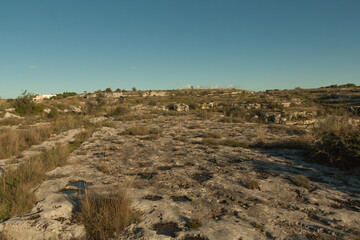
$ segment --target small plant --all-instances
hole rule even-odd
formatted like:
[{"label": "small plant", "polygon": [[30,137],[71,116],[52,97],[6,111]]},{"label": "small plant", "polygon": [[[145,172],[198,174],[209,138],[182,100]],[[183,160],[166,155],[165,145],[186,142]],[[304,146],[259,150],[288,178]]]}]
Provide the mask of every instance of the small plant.
[{"label": "small plant", "polygon": [[245,147],[245,148],[249,147],[249,144],[245,142],[241,142],[235,139],[231,138],[229,138],[219,141],[220,145],[232,147]]},{"label": "small plant", "polygon": [[299,175],[292,177],[291,180],[295,185],[299,187],[303,187],[309,189],[311,187],[311,183],[309,179],[306,176],[302,175]]},{"label": "small plant", "polygon": [[206,138],[202,140],[202,143],[209,146],[218,146],[220,144],[218,140],[211,138]]},{"label": "small plant", "polygon": [[202,225],[202,223],[200,219],[198,218],[192,218],[186,223],[186,227],[190,228],[191,229],[196,229],[201,227]]},{"label": "small plant", "polygon": [[88,234],[89,239],[96,239],[104,240],[115,236],[113,234],[119,233],[125,229],[129,225],[139,220],[139,214],[131,208],[131,201],[126,191],[120,189],[108,196],[105,196],[86,191],[81,201],[81,210],[76,214],[76,218],[82,223],[83,223]]},{"label": "small plant", "polygon": [[161,133],[162,132],[161,129],[155,128],[153,128],[149,129],[148,127],[144,126],[134,126],[129,128],[123,132],[122,131],[122,135],[131,135],[135,136],[136,135],[143,135],[154,134],[156,135]]},{"label": "small plant", "polygon": [[255,222],[252,222],[251,225],[257,230],[261,232],[264,232],[265,230],[265,228],[263,224],[259,224]]},{"label": "small plant", "polygon": [[221,138],[221,134],[216,132],[207,132],[203,135],[206,136],[207,138],[220,139]]},{"label": "small plant", "polygon": [[130,110],[128,107],[122,106],[117,106],[114,110],[113,109],[109,115],[112,116],[118,116],[123,115],[131,111]]},{"label": "small plant", "polygon": [[249,189],[255,190],[258,189],[256,190],[261,190],[258,182],[259,181],[251,180],[246,183],[246,187]]},{"label": "small plant", "polygon": [[57,109],[54,108],[53,107],[47,115],[48,118],[56,118],[58,116],[58,112]]}]

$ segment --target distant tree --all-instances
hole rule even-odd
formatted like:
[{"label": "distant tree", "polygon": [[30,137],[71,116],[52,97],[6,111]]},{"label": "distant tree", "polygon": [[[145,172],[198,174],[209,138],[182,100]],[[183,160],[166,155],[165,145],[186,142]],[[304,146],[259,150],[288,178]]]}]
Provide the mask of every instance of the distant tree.
[{"label": "distant tree", "polygon": [[133,86],[132,91],[137,91],[136,87],[134,87]]},{"label": "distant tree", "polygon": [[112,92],[111,88],[110,87],[108,88],[106,88],[105,92],[109,92],[107,93]]},{"label": "distant tree", "polygon": [[121,90],[122,89],[118,88],[114,91],[117,92],[121,92]]}]

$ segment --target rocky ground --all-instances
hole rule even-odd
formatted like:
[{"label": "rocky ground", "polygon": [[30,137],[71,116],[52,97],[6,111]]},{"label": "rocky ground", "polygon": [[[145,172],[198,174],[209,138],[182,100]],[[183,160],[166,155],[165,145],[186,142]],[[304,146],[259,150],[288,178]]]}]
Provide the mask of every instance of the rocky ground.
[{"label": "rocky ground", "polygon": [[[272,141],[294,137],[298,132],[287,129],[275,132],[270,125],[251,123],[223,123],[216,117],[205,120],[193,114],[172,115],[163,115],[153,118],[125,121],[108,120],[111,124],[98,130],[71,155],[66,166],[57,168],[47,174],[49,178],[34,190],[39,200],[29,215],[8,219],[0,224],[0,230],[3,236],[9,239],[77,239],[85,234],[84,227],[73,219],[73,212],[77,208],[84,189],[102,194],[107,194],[119,188],[128,188],[133,200],[133,207],[141,213],[141,221],[130,226],[115,239],[256,239],[357,239],[360,235],[360,181],[358,177],[352,176],[335,169],[306,162],[304,153],[299,150],[246,148],[203,143],[205,139],[225,140],[229,138],[251,143],[261,139],[265,141]],[[159,129],[155,135],[129,135],[123,132],[134,126],[143,126],[149,129]],[[300,174],[310,179],[310,185],[303,187],[297,186],[292,179]]]}]

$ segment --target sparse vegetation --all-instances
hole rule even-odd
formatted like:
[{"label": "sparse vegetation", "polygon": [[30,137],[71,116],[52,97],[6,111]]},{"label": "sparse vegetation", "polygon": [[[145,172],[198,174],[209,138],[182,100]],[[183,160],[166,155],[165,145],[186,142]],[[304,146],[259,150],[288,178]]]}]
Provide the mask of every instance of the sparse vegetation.
[{"label": "sparse vegetation", "polygon": [[29,212],[33,206],[36,200],[31,190],[34,187],[45,179],[45,173],[50,170],[65,163],[68,155],[70,151],[68,146],[57,146],[57,147],[47,152],[40,156],[31,159],[27,161],[20,167],[14,170],[8,170],[5,175],[0,181],[0,212],[1,214],[0,219],[4,219]]},{"label": "sparse vegetation", "polygon": [[311,186],[311,182],[306,176],[302,175],[299,175],[295,176],[289,179],[291,179],[291,180],[296,186],[305,188],[309,189]]},{"label": "sparse vegetation", "polygon": [[[355,185],[356,177],[340,176],[336,170],[301,162],[301,158],[351,171],[360,167],[360,139],[358,99],[360,92],[350,85],[347,89],[336,87],[319,89],[271,90],[260,93],[242,93],[236,90],[178,90],[166,91],[166,96],[151,96],[157,93],[146,91],[131,91],[115,94],[109,89],[74,97],[64,93],[50,100],[41,101],[44,113],[31,106],[36,103],[27,100],[31,94],[26,92],[16,100],[0,100],[0,116],[23,109],[22,118],[11,117],[11,113],[0,121],[0,158],[14,158],[10,165],[21,167],[8,170],[7,165],[4,177],[0,182],[0,219],[29,212],[37,200],[31,192],[46,178],[46,172],[58,166],[63,166],[69,153],[77,149],[96,127],[104,126],[87,145],[74,153],[79,160],[76,164],[91,164],[91,175],[95,172],[102,187],[108,187],[117,176],[122,182],[125,178],[133,178],[142,202],[172,200],[177,204],[186,205],[179,202],[192,201],[195,206],[200,196],[205,196],[204,207],[198,217],[191,208],[192,219],[184,218],[180,225],[165,218],[153,227],[157,234],[184,238],[185,234],[177,231],[190,231],[187,239],[207,239],[193,233],[197,229],[206,230],[208,224],[202,225],[201,218],[211,217],[217,221],[228,221],[230,214],[239,221],[244,221],[239,214],[245,214],[254,205],[270,204],[285,211],[311,211],[299,207],[293,202],[286,202],[289,196],[296,197],[296,203],[309,204],[309,208],[317,208],[311,200],[319,178],[311,174],[310,180],[304,175],[292,176],[303,168],[310,173],[310,168],[321,175],[334,180],[320,186],[327,188],[336,182],[344,185],[345,190],[351,192]],[[106,195],[90,191],[91,187],[80,193],[81,208],[76,209],[74,221],[85,225],[89,239],[102,239],[117,238],[126,227],[139,220],[139,214],[131,208],[131,203],[127,190],[121,190]],[[76,140],[65,146],[59,146],[21,165],[17,165],[16,161],[27,154],[22,151],[69,129],[84,127],[90,131],[78,135]],[[356,212],[359,206],[357,197],[344,192],[344,200],[328,198],[328,207]],[[259,215],[258,223],[246,221],[259,233],[273,239],[272,224],[265,221],[266,217]],[[283,180],[283,175],[296,188],[291,192],[276,192],[279,182]],[[333,228],[326,224],[319,212],[312,211],[308,220]],[[278,200],[276,195],[269,197],[256,191],[262,189],[265,193],[272,190],[281,196]],[[90,176],[84,171],[81,181],[91,184]],[[78,191],[78,187],[68,184],[63,190]],[[355,236],[358,232],[348,232],[345,227],[335,229]],[[24,102],[26,107],[11,109],[19,102]],[[197,190],[206,191],[211,190],[215,194],[203,195]],[[174,192],[172,188],[182,190],[174,197],[170,197]],[[57,172],[50,178],[60,178],[62,171]],[[336,186],[329,195],[336,197],[332,192],[341,191]],[[295,230],[305,231],[302,225],[297,225]],[[234,205],[241,207],[241,211],[231,210]],[[142,189],[146,189],[146,197],[141,197]],[[231,179],[232,185],[227,185],[226,179]],[[149,190],[146,186],[157,187]],[[169,226],[175,231],[167,231]],[[283,214],[284,220],[290,220]],[[150,152],[149,157],[142,157]],[[323,231],[325,237],[330,235]]]},{"label": "sparse vegetation", "polygon": [[251,180],[247,182],[246,181],[246,186],[248,189],[257,190],[261,190],[259,184],[259,182],[255,180]]},{"label": "sparse vegetation", "polygon": [[0,220],[15,216],[29,212],[32,208],[36,200],[35,196],[33,194],[32,189],[42,182],[46,177],[45,173],[57,167],[64,165],[69,154],[73,151],[94,131],[91,129],[83,132],[76,136],[74,143],[67,145],[58,145],[52,149],[43,153],[42,155],[34,157],[26,161],[16,169],[12,169],[7,170],[4,176],[0,180]]},{"label": "sparse vegetation", "polygon": [[202,221],[198,218],[192,218],[186,223],[186,227],[187,227],[191,229],[196,229],[201,227],[202,225]]},{"label": "sparse vegetation", "polygon": [[233,147],[245,147],[245,148],[249,147],[249,144],[245,142],[242,142],[232,138],[227,138],[223,140],[221,140],[220,139],[219,144],[224,146]]},{"label": "sparse vegetation", "polygon": [[123,106],[117,106],[114,110],[113,109],[109,115],[112,116],[118,116],[123,115],[129,112],[131,110],[127,107]]},{"label": "sparse vegetation", "polygon": [[61,132],[79,127],[87,126],[87,120],[80,116],[78,117],[69,116],[61,119],[57,119],[50,124],[46,124],[30,127],[25,126],[19,129],[10,128],[4,129],[0,132],[0,158],[7,158],[18,154],[25,149],[33,145],[38,144],[48,138],[53,134],[57,134]]},{"label": "sparse vegetation", "polygon": [[316,137],[315,146],[315,152],[313,158],[318,162],[332,165],[345,170],[349,170],[360,167],[360,127],[349,124],[348,118],[344,117],[333,117],[326,118],[326,121],[321,124],[319,128],[315,128],[314,131]]},{"label": "sparse vegetation", "polygon": [[44,108],[42,105],[36,104],[33,101],[33,99],[34,95],[30,93],[25,90],[22,94],[22,95],[15,99],[15,100],[13,103],[13,107],[15,108],[15,112],[19,114],[20,115],[34,114],[38,114],[43,112]]},{"label": "sparse vegetation", "polygon": [[105,240],[110,238],[124,230],[129,225],[139,220],[139,214],[131,208],[131,202],[127,190],[119,189],[108,196],[101,195],[88,191],[86,191],[81,201],[81,210],[76,214],[76,218],[84,225],[88,234],[88,239]]},{"label": "sparse vegetation", "polygon": [[161,129],[157,128],[149,128],[145,126],[134,126],[129,128],[122,133],[124,135],[147,135],[152,134],[156,135],[161,133],[162,132]]}]

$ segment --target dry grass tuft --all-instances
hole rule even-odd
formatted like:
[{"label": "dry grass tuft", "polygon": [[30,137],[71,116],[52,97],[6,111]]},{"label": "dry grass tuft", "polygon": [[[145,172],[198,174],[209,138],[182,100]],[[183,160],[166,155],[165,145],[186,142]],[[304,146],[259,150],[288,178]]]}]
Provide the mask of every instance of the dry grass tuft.
[{"label": "dry grass tuft", "polygon": [[203,144],[210,146],[216,146],[220,145],[219,141],[215,139],[211,138],[204,138],[202,141]]},{"label": "dry grass tuft", "polygon": [[132,136],[141,135],[146,135],[151,134],[156,135],[161,133],[162,132],[161,129],[155,128],[149,128],[145,126],[134,126],[129,128],[123,132],[122,131],[122,135],[134,135]]},{"label": "dry grass tuft", "polygon": [[220,133],[216,132],[207,132],[203,134],[205,135],[204,136],[208,138],[220,139],[222,137]]},{"label": "dry grass tuft", "polygon": [[246,187],[249,189],[255,190],[258,189],[256,190],[261,190],[258,182],[259,181],[251,180],[246,183]]},{"label": "dry grass tuft", "polygon": [[0,127],[1,125],[4,126],[12,126],[21,124],[23,121],[24,120],[14,117],[8,117],[10,118],[1,119],[0,122]]},{"label": "dry grass tuft", "polygon": [[109,196],[103,196],[86,191],[81,203],[81,209],[76,216],[79,221],[83,223],[88,234],[88,239],[97,239],[104,240],[115,236],[113,234],[119,233],[125,229],[125,228],[139,219],[139,214],[135,211],[131,209],[131,201],[126,191],[120,189]]},{"label": "dry grass tuft", "polygon": [[188,227],[190,229],[195,229],[199,228],[203,225],[201,220],[199,219],[201,218],[192,218],[186,223],[186,227]]},{"label": "dry grass tuft", "polygon": [[292,176],[291,180],[295,185],[299,187],[303,187],[309,189],[311,186],[311,182],[306,176],[302,175],[298,175],[293,177]]},{"label": "dry grass tuft", "polygon": [[249,146],[250,145],[246,142],[242,142],[232,138],[229,138],[219,141],[220,145],[232,147],[241,147],[248,148]]}]

